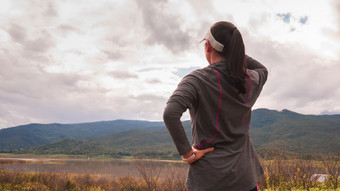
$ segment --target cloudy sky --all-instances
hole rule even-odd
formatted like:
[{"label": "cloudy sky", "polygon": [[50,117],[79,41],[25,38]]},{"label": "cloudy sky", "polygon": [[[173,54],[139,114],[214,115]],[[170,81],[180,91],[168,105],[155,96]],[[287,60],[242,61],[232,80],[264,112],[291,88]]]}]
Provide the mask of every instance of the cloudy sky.
[{"label": "cloudy sky", "polygon": [[340,4],[338,0],[220,0],[123,0],[98,0],[94,1],[68,0],[1,0],[0,12],[0,129],[30,123],[72,123],[122,119],[131,119],[160,121],[166,101],[184,75],[195,69],[205,67],[207,63],[203,54],[203,46],[199,42],[213,23],[222,20],[231,21],[238,27],[244,38],[247,54],[261,62],[270,70],[269,78],[262,94],[254,108],[266,108],[278,110],[287,109],[304,114],[340,114]]}]

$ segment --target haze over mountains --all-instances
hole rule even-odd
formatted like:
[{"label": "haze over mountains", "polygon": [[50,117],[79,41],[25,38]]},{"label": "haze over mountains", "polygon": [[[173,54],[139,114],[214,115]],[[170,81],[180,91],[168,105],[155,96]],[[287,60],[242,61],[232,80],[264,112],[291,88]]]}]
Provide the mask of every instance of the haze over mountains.
[{"label": "haze over mountains", "polygon": [[[46,154],[92,155],[106,155],[114,157],[129,156],[141,154],[146,155],[150,155],[163,158],[176,158],[177,154],[175,148],[163,122],[154,122],[130,120],[117,120],[110,121],[75,124],[29,124],[0,130],[0,151],[4,152],[19,153]],[[285,144],[289,146],[290,150],[313,153],[332,152],[338,152],[340,149],[340,115],[303,115],[287,110],[279,111],[264,109],[255,109],[252,114],[252,119],[250,133],[255,149],[262,149],[274,144]],[[184,121],[183,123],[190,141],[190,121]]]}]

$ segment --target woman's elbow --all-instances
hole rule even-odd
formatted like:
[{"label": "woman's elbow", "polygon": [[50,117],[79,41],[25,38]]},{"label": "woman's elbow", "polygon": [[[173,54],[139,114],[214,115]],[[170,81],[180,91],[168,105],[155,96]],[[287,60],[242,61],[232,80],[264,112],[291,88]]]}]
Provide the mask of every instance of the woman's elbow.
[{"label": "woman's elbow", "polygon": [[167,108],[168,107],[166,107],[163,112],[163,120],[164,122],[168,121],[171,115],[171,114]]},{"label": "woman's elbow", "polygon": [[168,102],[164,110],[163,115],[163,121],[166,123],[170,121],[177,120],[175,119],[180,119],[180,118],[182,114],[180,107],[176,102],[170,102],[169,104]]}]

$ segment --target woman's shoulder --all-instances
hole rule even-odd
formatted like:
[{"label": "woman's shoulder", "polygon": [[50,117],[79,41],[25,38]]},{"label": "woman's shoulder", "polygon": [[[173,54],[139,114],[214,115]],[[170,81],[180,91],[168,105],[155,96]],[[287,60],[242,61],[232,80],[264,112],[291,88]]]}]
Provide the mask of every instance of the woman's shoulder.
[{"label": "woman's shoulder", "polygon": [[211,67],[206,67],[198,69],[197,69],[190,72],[187,76],[197,77],[201,77],[209,75],[212,71],[213,71]]},{"label": "woman's shoulder", "polygon": [[207,76],[210,69],[206,67],[205,68],[197,69],[190,72],[190,73],[183,77],[180,84],[191,84],[195,86],[198,86],[206,81]]}]

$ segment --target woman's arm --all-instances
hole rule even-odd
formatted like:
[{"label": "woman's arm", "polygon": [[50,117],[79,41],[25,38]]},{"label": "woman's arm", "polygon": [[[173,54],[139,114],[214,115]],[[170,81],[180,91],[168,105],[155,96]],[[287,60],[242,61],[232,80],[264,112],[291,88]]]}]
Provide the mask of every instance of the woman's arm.
[{"label": "woman's arm", "polygon": [[183,161],[189,164],[191,164],[203,157],[207,152],[211,152],[215,149],[212,147],[202,150],[198,150],[190,146],[189,142],[187,137],[183,126],[180,120],[180,118],[185,110],[184,109],[179,103],[175,102],[168,102],[163,114],[163,119],[168,130],[174,142],[179,153],[182,157]]},{"label": "woman's arm", "polygon": [[205,153],[213,151],[213,148],[208,148],[204,150],[197,150],[194,148],[192,148],[186,135],[184,128],[180,119],[182,115],[188,108],[192,108],[197,100],[198,91],[195,87],[195,80],[189,76],[186,76],[181,82],[168,101],[163,114],[163,119],[166,126],[174,142],[178,152],[182,157],[183,161],[190,164],[198,160],[203,157]]},{"label": "woman's arm", "polygon": [[247,69],[257,71],[260,77],[260,83],[264,85],[267,80],[268,75],[268,71],[266,67],[256,60],[252,58],[247,55],[246,54]]},{"label": "woman's arm", "polygon": [[266,67],[256,60],[251,57],[250,58],[247,54],[245,57],[246,57],[247,67],[247,69],[253,70],[258,69],[266,69]]},{"label": "woman's arm", "polygon": [[182,155],[191,151],[191,146],[186,135],[184,128],[180,119],[182,115],[186,110],[186,108],[182,106],[182,105],[175,101],[172,101],[167,103],[166,107],[163,114],[163,119],[166,126],[171,136],[179,154]]}]

